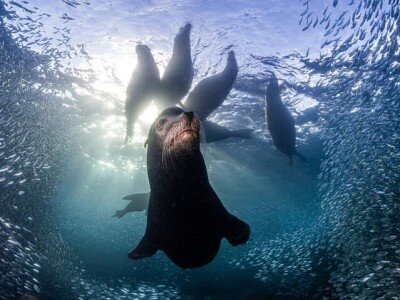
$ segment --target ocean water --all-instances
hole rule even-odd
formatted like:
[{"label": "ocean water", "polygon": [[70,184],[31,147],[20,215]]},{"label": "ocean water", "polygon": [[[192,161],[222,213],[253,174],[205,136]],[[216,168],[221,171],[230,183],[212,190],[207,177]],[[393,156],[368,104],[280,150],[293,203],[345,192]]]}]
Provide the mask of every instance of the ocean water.
[{"label": "ocean water", "polygon": [[[400,295],[400,100],[400,2],[396,0],[338,0],[176,1],[80,0],[34,1],[0,0],[0,299],[351,299],[398,299]],[[125,255],[137,245],[145,230],[146,216],[144,212],[131,213],[120,219],[111,216],[126,205],[123,195],[148,192],[145,142],[148,128],[158,113],[156,105],[149,105],[136,124],[133,142],[124,146],[125,127],[124,110],[125,91],[136,62],[135,45],[143,42],[150,47],[162,75],[172,53],[173,39],[180,27],[188,21],[192,23],[191,46],[195,73],[192,88],[202,79],[222,70],[229,50],[235,50],[240,72],[228,97],[209,119],[232,129],[248,127],[255,131],[252,140],[232,139],[201,145],[211,183],[226,208],[251,225],[251,237],[245,245],[232,248],[224,239],[215,261],[199,269],[183,270],[172,264],[162,252],[144,260],[132,261]],[[297,133],[297,147],[309,159],[308,164],[295,159],[293,164],[273,146],[264,118],[266,81],[271,72],[276,74],[282,89],[282,99],[294,117]]]}]

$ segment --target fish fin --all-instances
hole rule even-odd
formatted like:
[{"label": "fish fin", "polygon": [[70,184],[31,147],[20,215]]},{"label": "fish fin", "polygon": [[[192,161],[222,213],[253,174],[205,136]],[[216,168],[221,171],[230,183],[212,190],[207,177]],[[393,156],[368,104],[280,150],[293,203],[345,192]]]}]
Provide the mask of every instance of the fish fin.
[{"label": "fish fin", "polygon": [[252,132],[253,134],[253,130],[252,129],[244,128],[246,129],[232,130],[231,133],[233,137],[235,137],[247,139],[251,139],[253,137]]},{"label": "fish fin", "polygon": [[248,224],[247,224],[243,221],[232,215],[231,215],[229,220],[225,228],[225,237],[232,246],[235,246],[246,243],[248,241],[250,234],[250,228]]},{"label": "fish fin", "polygon": [[298,158],[304,162],[308,162],[307,158],[303,155],[300,153],[296,151],[296,153],[294,154],[296,154]]},{"label": "fish fin", "polygon": [[147,148],[148,142],[148,138],[147,138],[144,144],[144,148]]},{"label": "fish fin", "polygon": [[123,200],[134,201],[142,200],[143,196],[144,197],[148,198],[148,194],[150,193],[135,193],[137,194],[133,194],[127,195],[122,198]]},{"label": "fish fin", "polygon": [[158,248],[154,245],[148,241],[148,240],[145,235],[139,243],[137,247],[128,254],[128,257],[134,260],[136,260],[152,256],[153,255],[158,251]]},{"label": "fish fin", "polygon": [[125,214],[126,213],[125,210],[117,210],[113,216],[113,217],[122,218]]}]

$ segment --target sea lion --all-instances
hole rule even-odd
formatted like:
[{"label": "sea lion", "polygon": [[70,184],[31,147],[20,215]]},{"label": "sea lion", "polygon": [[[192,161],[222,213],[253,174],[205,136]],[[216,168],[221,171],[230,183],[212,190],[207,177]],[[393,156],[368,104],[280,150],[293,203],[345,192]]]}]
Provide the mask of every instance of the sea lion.
[{"label": "sea lion", "polygon": [[160,107],[159,108],[161,109],[178,104],[181,100],[188,92],[192,83],[194,74],[193,65],[191,55],[190,34],[192,26],[189,22],[181,28],[174,41],[172,56],[163,74],[161,81],[158,98]]},{"label": "sea lion", "polygon": [[222,72],[206,78],[200,81],[189,95],[184,104],[185,110],[195,112],[199,117],[202,120],[206,118],[216,109],[221,105],[228,95],[238,74],[238,67],[234,52],[230,51],[228,55],[227,64]]},{"label": "sea lion", "polygon": [[121,199],[130,201],[123,210],[117,210],[113,216],[118,218],[122,218],[126,213],[133,212],[138,212],[142,211],[147,210],[148,206],[149,198],[150,194],[148,193],[137,193],[139,194],[135,194],[127,195]]},{"label": "sea lion", "polygon": [[138,61],[137,65],[132,75],[126,91],[125,111],[125,115],[127,123],[127,129],[125,143],[129,142],[132,138],[133,132],[133,125],[139,116],[149,103],[159,87],[160,79],[159,71],[149,47],[145,45],[137,45],[136,50]]},{"label": "sea lion", "polygon": [[246,223],[229,213],[225,208],[209,183],[207,172],[203,157],[200,151],[200,120],[191,112],[184,112],[180,107],[172,107],[164,110],[152,125],[150,129],[147,141],[147,164],[150,187],[150,197],[146,230],[144,236],[135,249],[127,255],[134,260],[145,258],[154,255],[158,250],[162,250],[177,266],[186,269],[200,267],[212,261],[218,252],[222,238],[227,238],[228,242],[234,246],[245,243],[248,239],[250,234],[250,228]]},{"label": "sea lion", "polygon": [[274,145],[284,154],[289,157],[291,165],[292,163],[292,156],[297,155],[303,162],[308,160],[296,150],[295,141],[296,143],[296,133],[293,119],[289,111],[282,102],[280,95],[280,90],[277,79],[273,73],[267,86],[265,102],[266,104],[266,119],[269,131],[271,135]]},{"label": "sea lion", "polygon": [[205,138],[204,142],[209,143],[218,141],[233,137],[245,139],[251,139],[252,137],[252,130],[247,128],[235,130],[231,130],[225,127],[212,122],[207,120],[202,121]]}]

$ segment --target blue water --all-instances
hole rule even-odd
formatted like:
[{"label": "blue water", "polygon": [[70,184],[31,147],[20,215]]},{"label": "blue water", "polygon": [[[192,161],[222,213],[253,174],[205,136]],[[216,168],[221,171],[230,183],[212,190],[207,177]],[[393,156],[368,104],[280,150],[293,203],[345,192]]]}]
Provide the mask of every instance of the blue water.
[{"label": "blue water", "polygon": [[[400,184],[399,25],[400,4],[399,0],[337,1],[182,1],[105,1],[101,0],[23,1],[0,1],[0,299],[31,297],[46,299],[316,299],[324,298],[395,299],[400,295],[399,188]],[[208,265],[194,270],[182,270],[171,263],[162,252],[142,261],[131,261],[126,256],[143,235],[146,224],[145,212],[131,213],[120,219],[111,216],[126,205],[123,195],[148,192],[145,140],[149,126],[159,111],[151,104],[136,123],[133,143],[123,145],[125,133],[124,104],[126,87],[136,63],[135,46],[142,41],[150,47],[162,75],[171,56],[174,35],[187,20],[193,24],[191,43],[195,74],[192,88],[203,78],[223,70],[228,50],[235,50],[240,72],[228,97],[209,119],[232,129],[248,127],[255,131],[252,140],[230,139],[201,146],[211,184],[228,210],[251,225],[251,238],[245,246],[231,247],[224,239],[216,259]],[[308,164],[295,159],[293,164],[273,146],[264,117],[264,103],[266,80],[271,72],[276,73],[282,88],[282,99],[295,119],[298,150],[309,158]]]}]

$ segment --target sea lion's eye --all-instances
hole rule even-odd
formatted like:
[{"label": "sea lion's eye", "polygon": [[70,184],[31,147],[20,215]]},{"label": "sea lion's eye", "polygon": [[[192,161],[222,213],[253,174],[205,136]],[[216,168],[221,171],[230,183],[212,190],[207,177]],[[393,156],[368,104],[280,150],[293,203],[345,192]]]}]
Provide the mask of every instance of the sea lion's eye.
[{"label": "sea lion's eye", "polygon": [[162,127],[166,122],[166,118],[160,118],[157,122],[156,124],[158,128]]}]

